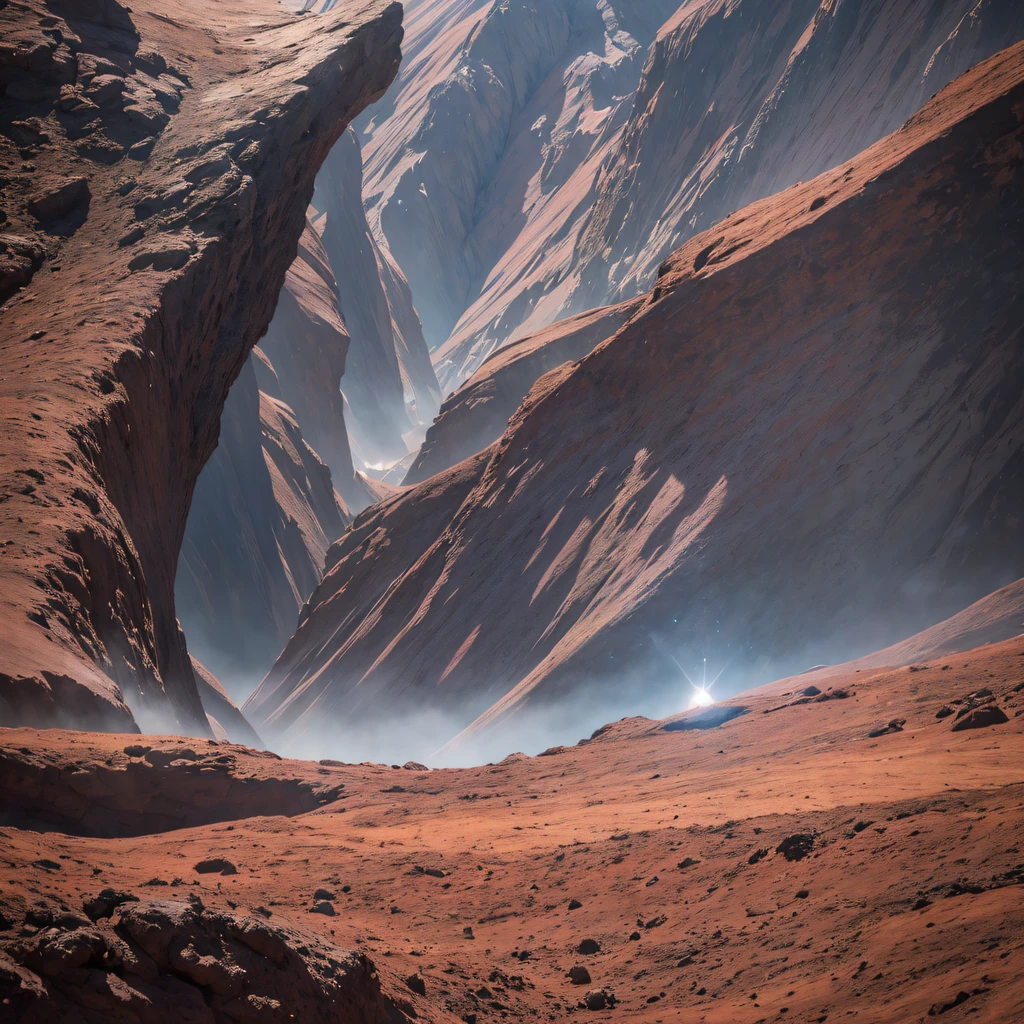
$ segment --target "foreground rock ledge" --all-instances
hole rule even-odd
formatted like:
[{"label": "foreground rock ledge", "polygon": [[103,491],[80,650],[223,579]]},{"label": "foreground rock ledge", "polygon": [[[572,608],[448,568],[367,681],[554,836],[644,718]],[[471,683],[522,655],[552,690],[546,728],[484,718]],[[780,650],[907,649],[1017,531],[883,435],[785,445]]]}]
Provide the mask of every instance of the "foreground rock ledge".
[{"label": "foreground rock ledge", "polygon": [[338,950],[325,942],[229,912],[207,910],[200,899],[142,902],[130,894],[111,894],[123,903],[119,910],[105,907],[105,918],[93,922],[75,912],[54,906],[35,906],[27,912],[20,935],[0,947],[0,996],[15,1020],[84,1020],[197,1022],[300,1020],[311,1022],[358,1021],[365,1024],[405,1019],[383,995],[373,963],[363,954]]},{"label": "foreground rock ledge", "polygon": [[0,122],[0,164],[4,180],[0,276],[0,552],[0,715],[6,724],[60,725],[205,734],[208,730],[175,611],[172,583],[196,475],[216,445],[220,413],[229,387],[267,324],[299,238],[316,171],[349,120],[386,90],[400,62],[401,6],[384,0],[353,0],[324,15],[296,17],[274,0],[191,10],[187,21],[169,0],[142,0],[130,9],[111,0],[74,3],[26,1],[0,9],[0,80],[6,90]]}]

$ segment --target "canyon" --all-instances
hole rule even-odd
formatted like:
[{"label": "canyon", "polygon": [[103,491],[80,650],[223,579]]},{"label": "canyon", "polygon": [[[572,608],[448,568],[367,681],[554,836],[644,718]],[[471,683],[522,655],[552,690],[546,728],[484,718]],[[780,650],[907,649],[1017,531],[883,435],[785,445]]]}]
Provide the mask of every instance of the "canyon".
[{"label": "canyon", "polygon": [[1016,969],[1024,948],[1024,122],[1024,8],[1007,0],[255,0],[0,0],[0,1019],[26,1024],[323,1022],[473,1024],[577,1018],[736,1023],[931,1020],[1003,1023],[1024,1017]]},{"label": "canyon", "polygon": [[1020,329],[1020,153],[1024,48],[1018,43],[955,81],[896,132],[845,164],[735,213],[673,253],[641,307],[593,352],[542,375],[491,447],[363,512],[328,553],[327,570],[281,657],[244,708],[255,729],[291,749],[317,750],[322,734],[410,712],[426,723],[440,713],[442,726],[418,729],[412,756],[427,756],[454,739],[469,743],[497,726],[505,743],[516,724],[566,718],[585,730],[631,710],[663,715],[682,678],[673,658],[695,669],[702,656],[747,684],[887,645],[1024,576],[1020,519],[1024,375]]}]

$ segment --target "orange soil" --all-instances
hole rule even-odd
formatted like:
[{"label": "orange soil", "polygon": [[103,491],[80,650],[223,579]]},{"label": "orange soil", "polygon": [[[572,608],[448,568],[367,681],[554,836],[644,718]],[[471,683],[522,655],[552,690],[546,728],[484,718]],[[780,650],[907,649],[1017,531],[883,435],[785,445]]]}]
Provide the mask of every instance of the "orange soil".
[{"label": "orange soil", "polygon": [[[944,1021],[1010,1022],[1024,1019],[1024,993],[1014,976],[1024,950],[1024,637],[907,668],[851,670],[817,685],[850,691],[849,698],[788,705],[808,683],[800,676],[733,699],[749,713],[711,731],[668,732],[649,719],[624,719],[584,745],[472,769],[399,770],[379,765],[305,765],[312,779],[345,784],[343,799],[299,817],[258,818],[130,839],[93,839],[0,828],[0,903],[49,895],[77,908],[107,884],[150,898],[179,898],[197,891],[206,904],[269,909],[272,919],[370,953],[389,991],[411,1001],[422,1020],[477,1014],[477,1020],[559,1018],[574,1011],[596,1019],[709,1022],[922,1020],[962,992],[969,998],[942,1014]],[[56,749],[73,742],[78,764],[117,755],[138,737],[0,729],[3,746]],[[990,728],[953,732],[954,717],[935,719],[940,706],[987,686],[1010,721]],[[791,862],[775,849],[795,832],[815,836],[810,855]],[[577,1007],[584,992],[603,988],[615,993],[615,1007],[593,1013]],[[208,857],[226,857],[239,868],[233,876],[197,875],[192,865]],[[317,887],[332,889],[337,917],[309,913]],[[592,984],[574,986],[565,975],[577,963],[588,968]],[[416,971],[425,979],[426,996],[406,992],[403,980]],[[895,717],[907,720],[901,732],[868,738]],[[575,949],[584,937],[598,940],[601,952],[582,956]],[[143,887],[152,878],[183,881],[171,889]],[[42,857],[60,861],[56,872],[31,866]]]}]

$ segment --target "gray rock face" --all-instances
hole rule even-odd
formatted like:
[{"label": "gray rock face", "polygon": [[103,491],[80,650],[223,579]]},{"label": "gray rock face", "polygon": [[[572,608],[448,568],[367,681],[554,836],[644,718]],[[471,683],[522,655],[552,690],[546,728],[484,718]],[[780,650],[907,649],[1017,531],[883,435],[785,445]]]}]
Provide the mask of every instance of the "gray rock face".
[{"label": "gray rock face", "polygon": [[1004,0],[869,0],[856,4],[816,0],[706,0],[689,3],[571,0],[541,5],[453,1],[414,5],[406,61],[384,109],[366,127],[367,185],[371,227],[389,246],[408,276],[445,393],[470,378],[494,349],[587,308],[635,297],[652,287],[659,263],[672,251],[731,212],[846,160],[897,127],[955,76],[1024,35],[1024,7]]},{"label": "gray rock face", "polygon": [[[636,106],[604,178],[573,268],[580,282],[569,308],[632,295],[651,286],[661,261],[682,242],[749,203],[819,174],[856,154],[905,122],[927,99],[968,68],[1024,36],[1024,8],[992,0],[961,0],[937,5],[930,0],[871,0],[856,4],[821,3],[817,0],[794,0],[781,4],[759,0],[715,0],[681,8],[652,48],[637,95]],[[729,63],[721,64],[719,54],[730,53]]]},{"label": "gray rock face", "polygon": [[272,663],[292,633],[302,604],[321,580],[326,549],[340,535],[349,517],[332,486],[330,471],[305,442],[290,407],[258,389],[254,362],[250,359],[229,394],[221,420],[220,443],[198,479],[180,556],[176,584],[177,613],[193,653],[241,700]]},{"label": "gray rock face", "polygon": [[407,275],[429,346],[435,350],[447,340],[468,308],[476,324],[494,322],[489,335],[471,355],[435,353],[435,364],[445,391],[469,375],[490,351],[522,325],[544,326],[528,317],[543,288],[532,268],[566,260],[592,192],[594,179],[630,109],[646,50],[661,22],[678,6],[678,0],[555,0],[551,3],[497,4],[487,0],[456,0],[439,4],[411,3],[404,62],[396,86],[365,128],[366,186],[370,225]]}]

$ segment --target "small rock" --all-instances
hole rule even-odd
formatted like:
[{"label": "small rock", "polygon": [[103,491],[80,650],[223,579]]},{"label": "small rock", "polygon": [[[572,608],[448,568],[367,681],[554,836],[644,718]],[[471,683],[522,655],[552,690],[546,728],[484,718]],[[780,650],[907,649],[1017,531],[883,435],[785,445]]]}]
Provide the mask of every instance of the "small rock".
[{"label": "small rock", "polygon": [[414,973],[407,978],[405,982],[406,986],[413,992],[421,996],[426,996],[426,988],[425,983],[422,977]]},{"label": "small rock", "polygon": [[885,727],[872,730],[868,733],[869,738],[875,738],[886,735],[903,731],[903,727],[906,721],[905,719],[893,719]]},{"label": "small rock", "polygon": [[579,965],[571,967],[567,974],[572,984],[577,985],[590,984],[592,979],[590,974],[586,967]]},{"label": "small rock", "polygon": [[195,864],[193,870],[200,874],[207,874],[218,873],[224,876],[228,876],[237,874],[237,868],[233,863],[223,858],[211,858],[199,862]]},{"label": "small rock", "polygon": [[568,910],[570,911],[580,909],[583,905],[579,900],[571,899],[568,905]]},{"label": "small rock", "polygon": [[592,990],[587,993],[584,999],[585,1008],[594,1011],[602,1010],[614,1004],[614,996],[610,993],[603,989],[601,990]]},{"label": "small rock", "polygon": [[330,917],[336,916],[335,908],[332,903],[322,899],[321,901],[315,902],[310,912],[319,914]]},{"label": "small rock", "polygon": [[83,909],[89,919],[94,922],[111,917],[114,909],[126,903],[133,902],[138,902],[138,897],[128,893],[110,888],[105,888],[97,895],[83,904]]},{"label": "small rock", "polygon": [[1009,720],[1005,713],[996,705],[989,704],[974,709],[962,718],[958,719],[952,726],[952,731],[961,731],[987,727],[1005,723]]},{"label": "small rock", "polygon": [[318,888],[314,894],[314,901],[332,901],[336,899],[335,893],[325,888]]},{"label": "small rock", "polygon": [[805,889],[801,889],[794,895],[798,899],[805,899],[809,897],[809,890]]},{"label": "small rock", "polygon": [[754,865],[769,854],[769,848],[761,848],[754,851],[748,858],[748,864]]},{"label": "small rock", "polygon": [[794,834],[782,840],[776,849],[775,853],[781,853],[788,862],[800,861],[810,853],[814,843],[814,836],[809,834]]},{"label": "small rock", "polygon": [[409,760],[402,767],[407,770],[428,771],[428,767],[422,764]]},{"label": "small rock", "polygon": [[86,88],[85,92],[89,99],[95,103],[101,105],[121,95],[125,87],[125,80],[115,75],[104,74],[95,76]]},{"label": "small rock", "polygon": [[954,714],[954,709],[948,705],[943,705],[936,713],[936,719],[942,719],[948,717]]},{"label": "small rock", "polygon": [[801,696],[811,697],[815,697],[821,694],[822,691],[814,685],[810,685],[801,691]]},{"label": "small rock", "polygon": [[929,1016],[941,1015],[967,1001],[970,997],[970,993],[960,990],[953,999],[942,1003],[936,1003],[928,1011]]},{"label": "small rock", "polygon": [[87,179],[83,177],[62,179],[57,185],[37,195],[28,202],[29,212],[38,220],[44,222],[60,219],[90,199],[90,192]]},{"label": "small rock", "polygon": [[639,941],[641,938],[641,933],[638,931],[634,931],[630,934],[629,939],[631,941]]},{"label": "small rock", "polygon": [[690,857],[686,857],[676,865],[678,869],[683,870],[700,863],[700,861]]},{"label": "small rock", "polygon": [[600,944],[595,940],[591,938],[585,938],[578,945],[577,950],[580,954],[587,955],[592,955],[598,953],[601,948]]}]

